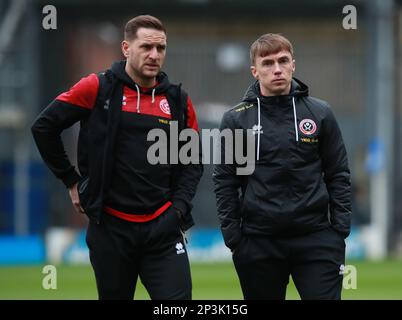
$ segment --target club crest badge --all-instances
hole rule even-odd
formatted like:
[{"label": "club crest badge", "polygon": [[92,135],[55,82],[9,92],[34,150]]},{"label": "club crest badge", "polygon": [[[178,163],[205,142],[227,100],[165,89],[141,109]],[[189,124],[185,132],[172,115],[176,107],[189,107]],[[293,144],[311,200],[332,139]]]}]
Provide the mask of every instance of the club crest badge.
[{"label": "club crest badge", "polygon": [[162,112],[166,114],[170,115],[170,107],[168,103],[167,99],[162,99],[159,104],[159,106]]},{"label": "club crest badge", "polygon": [[316,124],[313,120],[309,119],[304,119],[300,122],[299,127],[300,131],[304,134],[307,135],[311,135],[315,133],[317,129],[317,125]]}]

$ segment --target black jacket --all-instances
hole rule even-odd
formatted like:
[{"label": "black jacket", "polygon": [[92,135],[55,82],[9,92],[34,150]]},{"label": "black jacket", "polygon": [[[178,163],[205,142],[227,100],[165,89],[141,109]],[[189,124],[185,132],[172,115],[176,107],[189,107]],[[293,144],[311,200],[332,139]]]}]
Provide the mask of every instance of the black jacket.
[{"label": "black jacket", "polygon": [[[88,216],[98,222],[103,211],[104,199],[110,185],[113,166],[115,141],[119,128],[123,91],[123,85],[135,89],[135,84],[124,71],[124,62],[116,62],[112,68],[99,76],[99,92],[95,105],[91,110],[79,107],[56,99],[40,114],[31,128],[36,143],[43,159],[55,175],[62,180],[68,188],[78,182],[78,189],[82,206]],[[172,179],[170,199],[175,207],[184,214],[182,227],[187,230],[193,223],[191,216],[191,202],[203,171],[202,164],[193,164],[185,165],[177,164],[172,171]],[[165,93],[171,107],[172,119],[178,121],[180,130],[186,128],[187,96],[179,86],[171,84],[165,74],[161,73],[158,78],[157,92],[161,91]],[[79,121],[81,122],[81,126],[78,143],[77,157],[80,174],[74,168],[66,155],[60,135],[62,131]]]},{"label": "black jacket", "polygon": [[[258,117],[260,113],[260,144],[256,143],[255,164],[255,171],[249,176],[236,176],[236,164],[219,164],[215,166],[213,175],[219,218],[221,222],[221,228],[227,247],[234,248],[240,240],[242,234],[290,236],[302,234],[325,228],[331,224],[334,229],[345,237],[350,233],[351,210],[350,174],[348,166],[346,151],[338,125],[328,104],[324,101],[309,96],[307,86],[297,79],[293,79],[290,95],[266,97],[261,96],[258,81],[251,85],[241,103],[224,114],[220,129],[253,129],[258,140]],[[223,143],[221,153],[225,154]]]}]

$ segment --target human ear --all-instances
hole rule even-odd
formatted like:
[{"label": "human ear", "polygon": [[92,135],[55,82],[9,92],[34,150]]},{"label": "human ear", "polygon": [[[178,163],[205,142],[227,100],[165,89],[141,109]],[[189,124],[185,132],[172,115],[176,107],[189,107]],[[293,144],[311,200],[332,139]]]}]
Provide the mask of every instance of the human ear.
[{"label": "human ear", "polygon": [[255,66],[251,66],[250,69],[253,77],[258,80],[259,78],[259,76]]},{"label": "human ear", "polygon": [[127,58],[129,57],[129,43],[125,40],[123,41],[122,42],[121,47],[123,55]]}]

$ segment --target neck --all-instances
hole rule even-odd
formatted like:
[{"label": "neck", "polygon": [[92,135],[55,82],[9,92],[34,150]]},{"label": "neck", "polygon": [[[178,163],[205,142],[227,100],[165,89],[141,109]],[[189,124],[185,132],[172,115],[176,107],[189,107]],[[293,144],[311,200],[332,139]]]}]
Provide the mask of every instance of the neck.
[{"label": "neck", "polygon": [[136,83],[141,87],[146,88],[150,88],[155,86],[157,82],[156,79],[156,77],[150,78],[146,78],[138,76],[133,69],[129,67],[128,63],[127,62],[125,69],[126,72],[132,80]]}]

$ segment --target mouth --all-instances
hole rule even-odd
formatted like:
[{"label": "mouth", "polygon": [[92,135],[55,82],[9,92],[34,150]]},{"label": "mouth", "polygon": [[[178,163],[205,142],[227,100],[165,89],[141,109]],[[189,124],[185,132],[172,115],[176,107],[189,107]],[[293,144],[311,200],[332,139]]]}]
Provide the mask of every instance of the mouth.
[{"label": "mouth", "polygon": [[159,65],[155,64],[145,64],[146,67],[153,69],[159,68]]},{"label": "mouth", "polygon": [[286,80],[281,78],[279,79],[275,79],[271,82],[273,83],[276,83],[283,82]]}]

